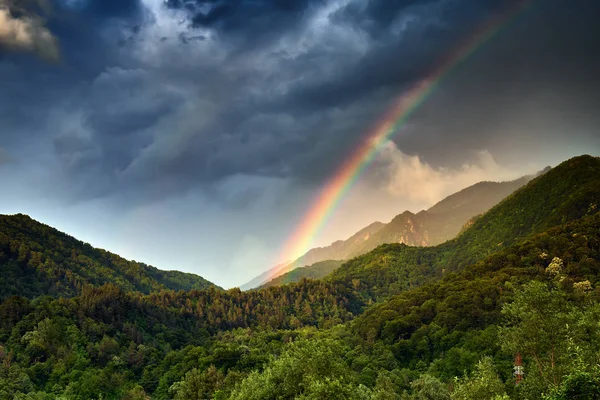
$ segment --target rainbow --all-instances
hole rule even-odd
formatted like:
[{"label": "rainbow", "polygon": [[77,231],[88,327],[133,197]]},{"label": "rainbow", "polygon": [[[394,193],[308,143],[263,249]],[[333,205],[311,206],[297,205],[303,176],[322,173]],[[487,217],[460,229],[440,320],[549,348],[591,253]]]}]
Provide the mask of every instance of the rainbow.
[{"label": "rainbow", "polygon": [[[308,251],[312,246],[313,241],[318,235],[345,196],[365,171],[392,136],[402,127],[416,110],[420,108],[451,73],[472,56],[484,45],[494,38],[530,7],[534,0],[524,0],[498,17],[488,22],[481,28],[463,45],[422,80],[412,87],[409,91],[402,94],[383,117],[366,136],[365,140],[357,149],[341,166],[323,188],[295,231],[285,244],[280,260],[296,260]],[[287,271],[283,268],[273,273],[279,275]]]}]

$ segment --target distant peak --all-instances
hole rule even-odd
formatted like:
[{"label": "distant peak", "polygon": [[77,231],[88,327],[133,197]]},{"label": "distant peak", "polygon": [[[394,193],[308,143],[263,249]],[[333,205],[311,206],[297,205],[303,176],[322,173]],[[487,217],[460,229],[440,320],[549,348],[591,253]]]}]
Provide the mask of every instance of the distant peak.
[{"label": "distant peak", "polygon": [[391,224],[393,224],[395,222],[403,221],[416,215],[407,210],[393,218],[390,223]]}]

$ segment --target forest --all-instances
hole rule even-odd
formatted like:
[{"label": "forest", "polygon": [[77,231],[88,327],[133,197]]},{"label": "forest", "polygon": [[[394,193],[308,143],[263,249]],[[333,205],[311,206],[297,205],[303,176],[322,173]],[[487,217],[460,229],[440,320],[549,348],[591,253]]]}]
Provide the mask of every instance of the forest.
[{"label": "forest", "polygon": [[382,400],[405,399],[491,399],[600,399],[600,158],[582,156],[566,161],[536,178],[472,222],[456,238],[434,247],[416,247],[388,243],[340,265],[325,263],[330,274],[287,284],[284,277],[279,284],[252,290],[224,290],[195,275],[162,271],[97,249],[22,215],[0,217],[0,399],[363,399]]}]

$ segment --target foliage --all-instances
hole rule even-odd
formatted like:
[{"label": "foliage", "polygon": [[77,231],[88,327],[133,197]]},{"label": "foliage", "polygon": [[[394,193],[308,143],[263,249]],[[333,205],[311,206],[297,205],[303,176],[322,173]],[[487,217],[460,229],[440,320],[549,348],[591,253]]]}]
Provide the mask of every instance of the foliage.
[{"label": "foliage", "polygon": [[566,376],[561,384],[550,392],[549,395],[545,396],[545,400],[564,400],[577,399],[596,400],[600,399],[600,371],[596,368],[594,372],[580,371],[576,371]]},{"label": "foliage", "polygon": [[293,343],[279,359],[272,359],[262,372],[256,371],[252,372],[231,395],[231,399],[249,400],[284,399],[291,399],[295,398],[304,399],[368,399],[370,394],[368,390],[357,385],[356,375],[350,368],[344,360],[345,350],[341,344],[330,340],[312,340]]},{"label": "foliage", "polygon": [[81,293],[83,287],[90,286],[96,287],[110,283],[124,290],[146,293],[167,289],[178,290],[204,289],[215,285],[198,276],[176,271],[162,271],[142,263],[127,260],[106,251],[94,248],[88,244],[77,240],[46,225],[40,223],[24,215],[19,214],[11,216],[0,215],[0,273],[2,277],[0,281],[0,300],[15,295],[31,298],[47,294],[58,297],[70,297]]},{"label": "foliage", "polygon": [[446,385],[444,384],[438,379],[426,374],[411,383],[412,394],[409,398],[417,400],[450,400],[450,393]]},{"label": "foliage", "polygon": [[[480,218],[457,239],[432,249],[393,245],[384,246],[345,264],[324,280],[311,280],[246,292],[209,287],[198,290],[168,290],[164,280],[152,278],[152,270],[98,250],[20,216],[0,218],[0,267],[7,278],[0,285],[0,399],[287,399],[356,399],[387,400],[410,399],[537,399],[598,398],[600,341],[597,328],[600,317],[600,216],[591,205],[582,209],[600,189],[596,176],[598,162],[585,157],[571,161],[537,179]],[[515,387],[512,363],[516,353],[522,354],[526,378]],[[554,197],[540,206],[540,186]]]},{"label": "foliage", "polygon": [[214,365],[211,365],[207,370],[202,372],[195,368],[185,374],[185,378],[180,382],[175,383],[170,389],[170,392],[175,394],[174,400],[199,400],[209,398],[223,387],[225,377],[223,373],[216,369]]},{"label": "foliage", "polygon": [[491,358],[486,357],[478,363],[473,374],[470,378],[456,379],[456,385],[451,397],[452,400],[493,400],[497,398],[501,398],[506,395],[504,385],[498,376],[496,372]]}]

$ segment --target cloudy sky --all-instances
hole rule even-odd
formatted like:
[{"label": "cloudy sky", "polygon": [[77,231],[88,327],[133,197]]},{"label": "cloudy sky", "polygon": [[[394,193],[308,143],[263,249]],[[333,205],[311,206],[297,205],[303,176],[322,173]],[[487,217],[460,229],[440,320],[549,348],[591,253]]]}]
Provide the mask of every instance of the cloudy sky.
[{"label": "cloudy sky", "polygon": [[[0,214],[25,213],[95,245],[160,268],[195,272],[224,287],[240,285],[277,263],[280,249],[320,189],[384,113],[391,103],[464,44],[477,29],[515,6],[514,0],[0,0]],[[583,152],[600,156],[600,7],[597,0],[534,0],[530,7],[454,72],[397,133],[339,207],[315,243],[321,246],[346,237],[373,221],[387,220],[405,210],[419,211],[455,191],[482,180],[505,180],[528,174]]]}]

